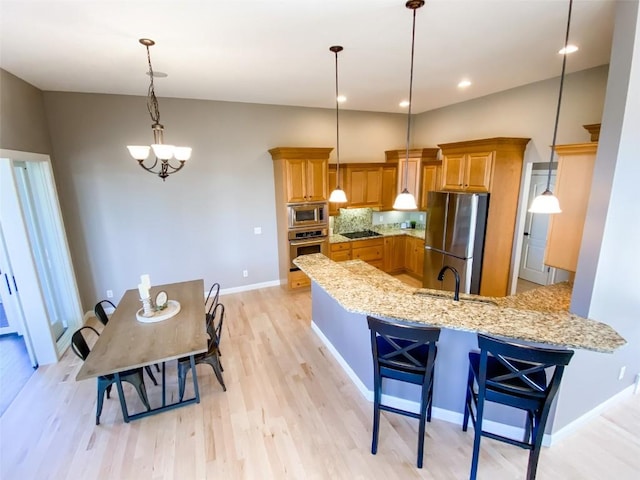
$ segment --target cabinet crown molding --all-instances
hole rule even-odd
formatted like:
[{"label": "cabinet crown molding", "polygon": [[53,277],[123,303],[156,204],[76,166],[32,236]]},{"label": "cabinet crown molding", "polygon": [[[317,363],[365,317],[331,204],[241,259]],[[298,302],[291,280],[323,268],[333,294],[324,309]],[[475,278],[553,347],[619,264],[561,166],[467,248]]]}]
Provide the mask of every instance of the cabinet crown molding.
[{"label": "cabinet crown molding", "polygon": [[[415,148],[409,150],[409,158],[418,158],[424,161],[438,161],[438,156],[439,148],[435,147],[429,147],[425,148]],[[395,150],[389,150],[385,151],[386,162],[396,162],[402,159],[406,158],[406,149],[397,149]]]},{"label": "cabinet crown molding", "polygon": [[269,150],[273,160],[288,159],[328,159],[333,148],[297,147],[277,147]]},{"label": "cabinet crown molding", "polygon": [[506,148],[515,148],[523,152],[531,138],[511,137],[492,137],[494,138],[479,139],[475,140],[447,143],[437,145],[443,150],[443,152],[452,150],[463,149],[468,152],[473,148],[477,148],[495,150]]}]

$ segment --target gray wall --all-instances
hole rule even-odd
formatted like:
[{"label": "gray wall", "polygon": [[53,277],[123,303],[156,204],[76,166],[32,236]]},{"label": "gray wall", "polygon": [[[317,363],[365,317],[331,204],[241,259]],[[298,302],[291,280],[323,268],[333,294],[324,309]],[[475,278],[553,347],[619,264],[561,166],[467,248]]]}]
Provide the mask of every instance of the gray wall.
[{"label": "gray wall", "polygon": [[[638,180],[640,175],[640,8],[637,2],[618,2],[609,76],[603,122],[575,284],[572,308],[577,313],[608,323],[627,339],[628,344],[613,354],[604,356],[586,352],[577,352],[571,366],[567,370],[558,404],[556,423],[561,426],[578,413],[584,413],[634,382],[635,375],[640,375],[640,298],[637,275],[640,271],[640,203],[638,199]],[[626,366],[626,373],[621,381],[617,379],[622,366]]]},{"label": "gray wall", "polygon": [[[333,147],[335,143],[335,110],[159,98],[166,143],[193,146],[193,154],[185,169],[165,181],[142,170],[126,151],[126,145],[151,143],[152,135],[145,97],[45,92],[45,103],[55,154],[54,167],[83,305],[87,310],[111,288],[117,301],[126,289],[135,288],[141,273],[150,273],[154,285],[202,277],[206,284],[216,281],[229,288],[278,280],[274,183],[272,161],[267,149],[279,146]],[[341,161],[384,161],[384,150],[398,148],[404,135],[405,115],[341,112]],[[263,235],[255,236],[252,229],[261,226]],[[248,279],[241,276],[244,269],[249,271]]]},{"label": "gray wall", "polygon": [[3,69],[0,69],[0,148],[14,150],[46,154],[51,154],[51,146],[48,128],[44,113],[43,93],[38,89]]},{"label": "gray wall", "polygon": [[[447,107],[417,115],[415,121],[414,144],[421,146],[435,146],[444,143],[501,136],[531,138],[525,153],[525,162],[549,162],[560,79],[554,78]],[[602,66],[566,76],[558,132],[557,144],[588,142],[590,135],[581,125],[601,122],[607,79],[608,66]]]}]

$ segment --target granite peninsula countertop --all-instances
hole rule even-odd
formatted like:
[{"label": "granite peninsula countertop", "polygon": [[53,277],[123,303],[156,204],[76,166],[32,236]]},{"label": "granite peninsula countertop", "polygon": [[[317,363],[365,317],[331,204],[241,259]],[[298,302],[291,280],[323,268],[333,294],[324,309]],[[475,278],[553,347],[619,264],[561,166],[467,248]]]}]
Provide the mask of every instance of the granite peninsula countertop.
[{"label": "granite peninsula countertop", "polygon": [[410,236],[423,239],[425,238],[425,229],[412,229],[390,228],[380,228],[374,227],[371,229],[381,234],[378,236],[368,237],[357,239],[350,239],[340,234],[335,233],[329,236],[329,244],[351,242],[358,240],[365,240],[388,237],[389,236],[396,236],[401,235]]},{"label": "granite peninsula countertop", "polygon": [[361,260],[355,260],[337,263],[321,254],[299,256],[293,262],[346,310],[351,312],[403,321],[423,323],[442,328],[483,333],[531,342],[610,353],[627,342],[609,325],[569,313],[568,308],[572,289],[566,282],[507,297],[485,297],[461,294],[459,303],[452,300],[453,293],[412,287]]}]

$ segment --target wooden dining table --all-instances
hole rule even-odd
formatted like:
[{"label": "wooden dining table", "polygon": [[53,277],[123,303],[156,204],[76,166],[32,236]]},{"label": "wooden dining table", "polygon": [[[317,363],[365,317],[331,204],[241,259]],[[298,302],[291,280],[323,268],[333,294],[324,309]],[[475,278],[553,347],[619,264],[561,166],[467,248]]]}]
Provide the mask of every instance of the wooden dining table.
[{"label": "wooden dining table", "polygon": [[[106,375],[114,375],[120,399],[124,422],[144,417],[200,401],[194,356],[207,351],[207,340],[204,297],[204,283],[201,279],[191,281],[155,286],[150,289],[151,299],[161,291],[165,291],[169,299],[180,303],[180,311],[173,317],[156,322],[147,323],[138,320],[136,314],[142,307],[138,289],[127,290],[103,330],[77,375],[76,381]],[[162,405],[148,411],[129,415],[122,388],[120,373],[131,369],[162,363]],[[166,399],[166,373],[165,362],[184,357],[190,357],[194,391],[194,397],[167,404]]]}]

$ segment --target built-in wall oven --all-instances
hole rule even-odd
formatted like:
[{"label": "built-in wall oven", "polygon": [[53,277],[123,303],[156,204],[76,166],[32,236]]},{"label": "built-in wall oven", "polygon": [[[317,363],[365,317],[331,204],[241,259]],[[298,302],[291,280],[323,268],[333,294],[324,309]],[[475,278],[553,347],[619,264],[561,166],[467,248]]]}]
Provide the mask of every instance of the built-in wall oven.
[{"label": "built-in wall oven", "polygon": [[326,224],[316,227],[310,227],[306,228],[290,229],[288,233],[290,250],[289,252],[290,260],[290,271],[300,270],[292,261],[299,256],[308,254],[321,253],[328,256],[327,252],[328,248],[328,241]]},{"label": "built-in wall oven", "polygon": [[288,210],[288,225],[289,229],[294,229],[318,226],[328,224],[327,203],[314,203],[290,204],[287,206]]}]

